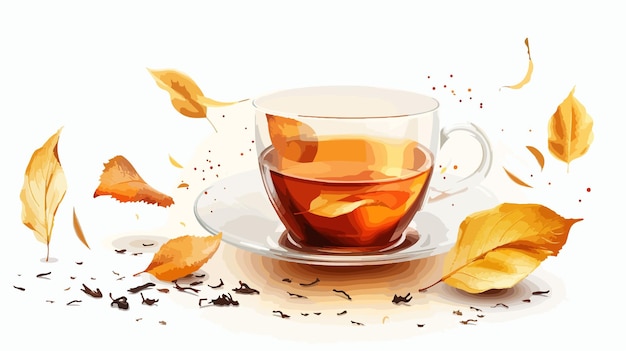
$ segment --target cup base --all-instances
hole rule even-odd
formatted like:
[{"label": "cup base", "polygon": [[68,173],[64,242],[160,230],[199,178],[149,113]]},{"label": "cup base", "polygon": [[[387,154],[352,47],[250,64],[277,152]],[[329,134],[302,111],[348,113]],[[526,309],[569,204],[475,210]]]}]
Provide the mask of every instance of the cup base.
[{"label": "cup base", "polygon": [[327,246],[312,246],[302,242],[285,230],[279,238],[278,243],[283,248],[304,253],[322,255],[359,255],[370,254],[374,255],[378,254],[382,255],[400,251],[412,246],[419,241],[420,237],[419,233],[413,228],[410,227],[404,230],[400,238],[383,247],[349,247]]}]

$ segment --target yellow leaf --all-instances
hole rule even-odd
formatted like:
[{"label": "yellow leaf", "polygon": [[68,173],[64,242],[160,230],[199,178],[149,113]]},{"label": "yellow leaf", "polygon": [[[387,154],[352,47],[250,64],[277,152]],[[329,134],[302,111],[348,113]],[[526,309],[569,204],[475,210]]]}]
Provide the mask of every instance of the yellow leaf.
[{"label": "yellow leaf", "polygon": [[531,58],[529,45],[528,42],[528,38],[525,39],[525,44],[527,48],[528,57],[529,59],[527,71],[525,77],[518,83],[513,85],[505,86],[504,87],[512,89],[519,89],[525,85],[530,81],[532,73],[533,73],[533,63]]},{"label": "yellow leaf", "polygon": [[526,148],[530,151],[537,161],[541,168],[541,170],[543,170],[545,162],[545,159],[541,151],[536,148],[532,146],[526,146]]},{"label": "yellow leaf", "polygon": [[151,274],[156,278],[163,281],[174,281],[198,270],[212,257],[219,247],[223,233],[218,233],[220,234],[203,237],[187,235],[172,239],[163,244],[155,254],[151,262],[145,270],[135,274],[135,276],[145,272]]},{"label": "yellow leaf", "polygon": [[510,172],[505,168],[503,168],[505,172],[509,177],[512,180],[517,184],[522,186],[529,187],[533,188],[532,187]]},{"label": "yellow leaf", "polygon": [[574,87],[569,94],[557,108],[550,120],[548,126],[548,146],[549,150],[553,156],[562,161],[567,163],[567,168],[569,172],[569,165],[571,161],[584,155],[588,150],[594,138],[593,129],[593,119],[587,114],[586,109],[574,96]]},{"label": "yellow leaf", "polygon": [[104,164],[105,167],[100,177],[100,183],[94,193],[93,198],[104,195],[109,195],[121,202],[144,202],[150,204],[157,204],[158,206],[167,207],[174,203],[171,197],[155,189],[144,181],[129,161],[124,157],[119,155],[114,157]]},{"label": "yellow leaf", "polygon": [[20,197],[22,204],[22,222],[34,232],[35,238],[47,245],[46,262],[49,257],[49,248],[56,212],[65,195],[67,188],[66,178],[60,163],[58,155],[58,142],[61,130],[60,129],[46,141],[43,146],[34,152],[25,171],[23,188],[20,193]]},{"label": "yellow leaf", "polygon": [[179,168],[183,168],[183,166],[179,163],[170,155],[167,156],[169,156],[169,160],[171,164],[175,167]]},{"label": "yellow leaf", "polygon": [[73,210],[73,226],[76,234],[79,239],[86,247],[90,249],[85,237],[81,226],[76,214],[75,207]]},{"label": "yellow leaf", "polygon": [[190,77],[183,73],[173,70],[155,70],[147,69],[155,80],[158,86],[169,93],[172,104],[178,112],[185,116],[195,118],[203,118],[207,116],[207,107],[198,101],[204,95],[199,87]]},{"label": "yellow leaf", "polygon": [[582,219],[565,219],[550,209],[538,204],[519,204],[503,203],[493,208],[475,213],[467,217],[460,225],[456,244],[446,256],[444,262],[442,282],[470,293],[478,293],[493,289],[501,289],[510,288],[525,278],[533,271],[549,256],[556,256],[566,242],[571,226]]},{"label": "yellow leaf", "polygon": [[309,210],[304,212],[311,213],[322,217],[331,218],[350,213],[361,207],[369,205],[377,205],[384,206],[391,209],[395,209],[404,204],[410,195],[409,193],[400,191],[375,191],[373,192],[352,195],[336,193],[322,193],[310,202]]}]

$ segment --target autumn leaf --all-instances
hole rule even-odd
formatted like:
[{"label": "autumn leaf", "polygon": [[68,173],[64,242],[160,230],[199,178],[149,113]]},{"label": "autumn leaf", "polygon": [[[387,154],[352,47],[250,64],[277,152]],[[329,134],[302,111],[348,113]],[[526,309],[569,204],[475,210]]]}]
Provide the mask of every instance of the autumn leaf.
[{"label": "autumn leaf", "polygon": [[553,156],[562,161],[567,163],[567,169],[569,173],[569,165],[571,161],[584,155],[588,150],[594,138],[592,129],[593,125],[593,120],[587,113],[585,108],[574,95],[574,87],[569,94],[557,108],[549,121],[548,128],[548,146],[549,150]]},{"label": "autumn leaf", "polygon": [[512,85],[507,86],[503,86],[503,87],[513,89],[519,89],[525,85],[530,81],[532,73],[533,73],[533,62],[531,58],[529,45],[528,40],[528,38],[525,39],[525,44],[527,48],[528,58],[529,58],[527,71],[524,77],[519,83]]},{"label": "autumn leaf", "polygon": [[100,177],[100,183],[94,193],[94,198],[104,195],[109,195],[121,202],[144,202],[150,204],[157,204],[158,206],[167,207],[174,203],[171,197],[160,192],[149,185],[143,180],[129,161],[122,156],[119,155],[114,157],[104,164],[105,167]]},{"label": "autumn leaf", "polygon": [[75,207],[73,210],[73,226],[76,234],[79,239],[86,247],[90,249],[85,237],[81,226],[76,214]]},{"label": "autumn leaf", "polygon": [[204,237],[186,235],[172,239],[163,244],[155,254],[151,262],[146,269],[141,272],[135,274],[135,276],[145,272],[151,274],[156,278],[163,281],[174,281],[198,270],[212,257],[219,247],[222,236],[222,232],[217,234]]},{"label": "autumn leaf", "polygon": [[505,168],[503,168],[505,172],[512,181],[519,185],[532,188],[532,186],[523,181],[519,178],[513,174]]},{"label": "autumn leaf", "polygon": [[531,153],[535,158],[541,168],[541,170],[543,170],[545,163],[545,159],[541,151],[536,148],[532,146],[526,146],[526,147]]},{"label": "autumn leaf", "polygon": [[451,286],[472,293],[479,293],[492,289],[504,289],[512,287],[525,278],[533,271],[549,256],[557,256],[567,240],[571,225],[583,219],[566,219],[548,208],[538,204],[521,204],[503,203],[491,209],[477,212],[467,217],[460,225],[456,245],[445,255],[442,281]]},{"label": "autumn leaf", "polygon": [[46,141],[41,148],[35,150],[25,171],[23,188],[20,193],[20,197],[22,204],[22,222],[33,231],[36,239],[47,245],[46,262],[49,258],[49,248],[56,212],[66,193],[67,187],[66,177],[60,163],[58,152],[58,143],[61,130],[60,129]]},{"label": "autumn leaf", "polygon": [[175,167],[180,168],[184,168],[181,164],[174,159],[171,155],[167,155],[169,156],[169,160],[171,164]]},{"label": "autumn leaf", "polygon": [[309,162],[313,161],[317,153],[318,145],[316,132],[308,125],[300,121],[290,118],[266,114],[268,125],[268,130],[272,144],[277,151],[279,155],[290,160],[301,162]]},{"label": "autumn leaf", "polygon": [[[155,80],[158,86],[169,93],[173,107],[180,113],[185,116],[193,118],[203,118],[207,117],[207,107],[222,107],[232,105],[246,100],[231,102],[222,102],[205,97],[199,86],[187,75],[181,72],[174,70],[157,70],[147,69]],[[215,127],[209,119],[212,126]]]}]

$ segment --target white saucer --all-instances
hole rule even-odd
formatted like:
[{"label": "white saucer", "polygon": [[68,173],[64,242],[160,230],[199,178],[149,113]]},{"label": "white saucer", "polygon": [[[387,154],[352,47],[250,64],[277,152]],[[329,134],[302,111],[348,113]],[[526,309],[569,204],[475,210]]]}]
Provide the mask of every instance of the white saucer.
[{"label": "white saucer", "polygon": [[211,234],[222,232],[222,240],[239,248],[271,258],[301,263],[331,266],[355,266],[388,264],[424,258],[447,252],[456,241],[459,224],[471,213],[495,206],[498,202],[495,196],[488,190],[480,186],[449,196],[441,196],[439,200],[430,200],[414,218],[409,227],[419,232],[419,237],[405,245],[399,244],[397,248],[372,253],[358,254],[325,254],[306,252],[285,244],[284,227],[275,212],[265,192],[259,170],[252,170],[231,176],[215,183],[200,193],[194,204],[195,215],[200,224]]}]

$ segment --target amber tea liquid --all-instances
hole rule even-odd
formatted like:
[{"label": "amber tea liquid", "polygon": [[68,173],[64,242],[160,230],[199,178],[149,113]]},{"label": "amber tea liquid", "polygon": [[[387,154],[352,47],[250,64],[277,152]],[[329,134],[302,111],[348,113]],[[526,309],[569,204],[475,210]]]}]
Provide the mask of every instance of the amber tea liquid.
[{"label": "amber tea liquid", "polygon": [[[262,152],[259,159],[265,185],[271,198],[272,203],[292,238],[299,246],[313,248],[325,248],[333,251],[362,252],[381,250],[397,242],[413,217],[423,204],[433,169],[433,157],[430,151],[414,141],[379,139],[349,136],[320,139],[313,144],[309,141],[295,146],[311,157],[307,157],[307,162],[299,162],[303,158],[284,157],[280,151],[271,146]],[[298,144],[298,139],[291,142]]]}]

